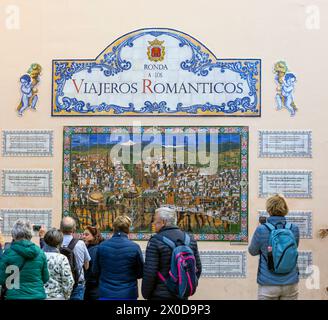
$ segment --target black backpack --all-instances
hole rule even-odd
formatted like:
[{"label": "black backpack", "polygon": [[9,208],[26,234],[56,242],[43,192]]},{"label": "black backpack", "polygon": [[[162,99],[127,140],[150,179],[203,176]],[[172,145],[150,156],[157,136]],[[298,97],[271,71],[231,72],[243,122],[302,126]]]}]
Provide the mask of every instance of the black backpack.
[{"label": "black backpack", "polygon": [[78,284],[82,269],[80,271],[78,268],[75,257],[74,250],[76,244],[81,240],[73,238],[70,242],[67,247],[61,247],[60,249],[60,253],[66,256],[69,262],[74,280],[74,288]]}]

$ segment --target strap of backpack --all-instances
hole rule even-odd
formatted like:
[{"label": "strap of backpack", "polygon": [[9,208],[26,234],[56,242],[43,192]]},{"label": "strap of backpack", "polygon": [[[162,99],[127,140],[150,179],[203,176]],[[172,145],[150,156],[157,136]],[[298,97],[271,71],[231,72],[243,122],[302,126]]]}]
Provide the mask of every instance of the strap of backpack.
[{"label": "strap of backpack", "polygon": [[285,225],[285,229],[287,229],[291,230],[292,226],[293,225],[289,222],[288,221]]},{"label": "strap of backpack", "polygon": [[190,246],[190,241],[191,241],[190,237],[186,232],[185,234],[185,238],[184,243],[186,246]]},{"label": "strap of backpack", "polygon": [[274,226],[270,223],[266,222],[268,223],[265,223],[264,225],[270,232],[276,229],[275,226]]},{"label": "strap of backpack", "polygon": [[161,237],[162,242],[163,242],[167,245],[173,250],[177,247],[176,246],[174,242],[168,238],[164,236]]},{"label": "strap of backpack", "polygon": [[[157,234],[152,237],[156,238],[168,246],[169,246],[172,251],[174,250],[176,246],[174,242],[168,238],[164,236],[162,236],[158,234]],[[162,282],[166,285],[166,280],[164,276],[162,275],[160,271],[159,272],[158,270],[157,275]]]},{"label": "strap of backpack", "polygon": [[[167,245],[173,250],[175,249],[177,245],[170,239],[167,237],[156,234],[155,237],[163,242]],[[186,232],[185,234],[184,245],[189,246],[190,246],[190,241],[191,241],[190,237]]]},{"label": "strap of backpack", "polygon": [[[70,241],[70,242],[67,247],[68,248],[73,251],[76,245],[80,239],[74,238]],[[76,274],[77,280],[78,281],[79,281],[81,274],[82,276],[82,273],[84,266],[83,263],[80,270],[77,270],[77,276]],[[76,258],[74,254],[75,263],[77,266]],[[74,286],[78,285],[78,283],[75,283]]]},{"label": "strap of backpack", "polygon": [[70,242],[67,247],[68,248],[73,251],[75,247],[79,240],[80,239],[73,238]]}]

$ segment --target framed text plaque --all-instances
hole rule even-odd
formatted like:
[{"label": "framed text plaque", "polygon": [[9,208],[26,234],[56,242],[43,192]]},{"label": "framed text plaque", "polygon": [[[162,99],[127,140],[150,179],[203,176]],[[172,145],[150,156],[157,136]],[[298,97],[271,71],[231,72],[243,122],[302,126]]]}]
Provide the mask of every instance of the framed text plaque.
[{"label": "framed text plaque", "polygon": [[39,130],[27,131],[29,130],[20,131],[14,130],[16,131],[3,131],[2,140],[2,152],[3,156],[19,156],[42,157],[48,157],[53,156],[53,131]]},{"label": "framed text plaque", "polygon": [[51,197],[53,189],[53,172],[50,170],[2,170],[2,196],[22,196]]},{"label": "framed text plaque", "polygon": [[45,225],[46,229],[49,229],[52,225],[52,209],[0,209],[0,217],[4,218],[0,223],[0,227],[3,234],[10,235],[13,226],[15,222],[19,219],[28,220],[33,224],[40,225]]},{"label": "framed text plaque", "polygon": [[202,264],[202,277],[228,278],[246,278],[246,251],[201,251],[199,252]]},{"label": "framed text plaque", "polygon": [[299,171],[291,171],[283,170],[279,171],[269,170],[264,170],[259,172],[259,197],[267,197],[274,194],[283,194],[287,198],[312,198],[312,171],[305,171],[307,170]]},{"label": "framed text plaque", "polygon": [[297,158],[312,158],[312,131],[259,131],[259,157],[278,158],[294,157]]}]

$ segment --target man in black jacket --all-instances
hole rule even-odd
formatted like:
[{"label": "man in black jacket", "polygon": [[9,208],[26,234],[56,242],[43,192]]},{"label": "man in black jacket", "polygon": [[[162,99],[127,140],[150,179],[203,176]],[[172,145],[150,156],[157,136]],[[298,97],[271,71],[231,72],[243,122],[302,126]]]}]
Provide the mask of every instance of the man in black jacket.
[{"label": "man in black jacket", "polygon": [[[159,300],[164,299],[179,299],[171,293],[163,282],[159,278],[157,274],[159,271],[166,279],[169,275],[171,261],[172,249],[162,241],[155,236],[151,237],[147,246],[142,285],[142,294],[145,299]],[[184,243],[185,236],[185,232],[182,231],[176,226],[177,222],[177,218],[176,211],[168,207],[161,207],[156,210],[154,220],[155,229],[157,234],[164,236],[172,240],[175,244]],[[193,250],[196,261],[197,271],[197,277],[199,278],[201,274],[201,264],[197,244],[193,237],[190,235],[191,240],[190,243],[190,248]]]}]

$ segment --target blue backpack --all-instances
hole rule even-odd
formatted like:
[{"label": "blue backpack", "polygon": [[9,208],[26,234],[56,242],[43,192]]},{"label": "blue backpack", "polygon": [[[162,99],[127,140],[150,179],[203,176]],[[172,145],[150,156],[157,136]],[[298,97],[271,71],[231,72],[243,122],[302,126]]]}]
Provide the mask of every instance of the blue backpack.
[{"label": "blue backpack", "polygon": [[193,250],[190,247],[190,236],[185,232],[185,238],[184,243],[180,245],[176,245],[173,241],[166,237],[157,235],[158,240],[159,239],[168,246],[172,249],[171,264],[169,274],[169,276],[166,280],[160,272],[158,272],[158,276],[165,284],[170,292],[177,296],[178,298],[183,299],[191,296],[195,293],[198,283],[198,279],[196,275],[197,269],[196,265],[196,261]]},{"label": "blue backpack", "polygon": [[269,223],[265,223],[265,225],[270,231],[269,245],[272,249],[272,252],[268,251],[268,267],[270,271],[276,274],[287,274],[291,272],[295,267],[297,263],[298,256],[297,243],[294,235],[290,228],[292,227],[291,223],[286,223],[283,228],[279,228]]}]

